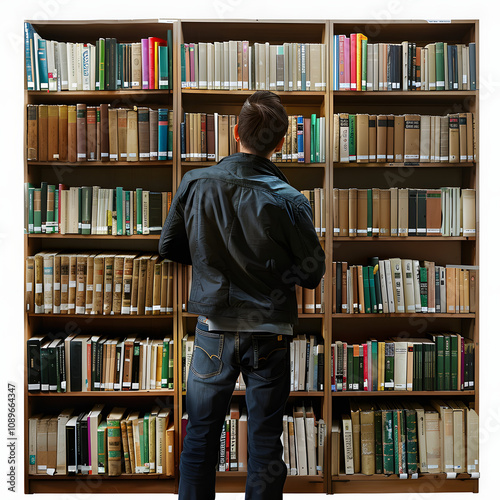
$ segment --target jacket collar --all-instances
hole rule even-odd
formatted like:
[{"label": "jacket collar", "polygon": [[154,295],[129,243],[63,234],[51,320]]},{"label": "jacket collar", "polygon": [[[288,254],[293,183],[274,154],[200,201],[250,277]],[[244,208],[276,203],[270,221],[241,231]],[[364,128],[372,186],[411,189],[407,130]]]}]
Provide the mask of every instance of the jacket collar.
[{"label": "jacket collar", "polygon": [[268,159],[264,157],[248,153],[238,152],[221,159],[221,162],[227,159],[233,160],[233,161],[251,164],[252,167],[257,171],[264,173],[268,175],[273,175],[277,177],[288,184],[290,184],[286,177],[282,172],[273,162]]}]

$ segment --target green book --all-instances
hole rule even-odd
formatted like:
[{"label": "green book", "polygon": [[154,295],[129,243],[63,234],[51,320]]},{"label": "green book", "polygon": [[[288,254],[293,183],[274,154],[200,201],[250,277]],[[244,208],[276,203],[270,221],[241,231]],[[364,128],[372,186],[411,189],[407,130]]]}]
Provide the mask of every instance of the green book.
[{"label": "green book", "polygon": [[385,342],[385,377],[384,390],[394,390],[394,359],[395,349],[394,342]]},{"label": "green book", "polygon": [[108,428],[106,420],[102,420],[98,427],[97,434],[98,458],[98,474],[107,474],[107,440]]},{"label": "green book", "polygon": [[383,466],[383,474],[394,474],[394,436],[393,417],[393,413],[391,409],[389,409],[385,403],[380,403],[379,405],[381,409],[382,433]]},{"label": "green book", "polygon": [[427,268],[423,266],[420,266],[419,269],[420,286],[421,304],[422,312],[426,314],[428,305],[427,298],[428,300],[427,289]]},{"label": "green book", "polygon": [[98,53],[99,67],[98,75],[99,81],[99,90],[105,90],[105,54],[106,50],[105,43],[105,39],[100,37],[99,42],[99,55]]},{"label": "green book", "polygon": [[445,335],[444,338],[444,390],[448,392],[451,388],[451,340],[450,336]]},{"label": "green book", "polygon": [[417,431],[417,420],[416,411],[413,409],[405,409],[406,419],[406,446],[407,468],[408,474],[414,474],[418,472],[418,457],[417,452],[418,448]]},{"label": "green book", "polygon": [[316,150],[315,152],[316,145],[317,123],[317,119],[316,114],[311,114],[310,123],[310,162],[312,163],[316,161]]},{"label": "green book", "polygon": [[168,366],[169,372],[168,381],[169,379],[168,385],[168,389],[174,389],[174,342],[172,338],[169,342],[169,362]]},{"label": "green book", "polygon": [[149,459],[149,427],[150,413],[146,412],[143,419],[143,443],[141,455],[142,454],[144,458],[144,472],[150,472]]},{"label": "green book", "polygon": [[356,162],[356,125],[355,127],[356,121],[356,114],[349,114],[349,161]]},{"label": "green book", "polygon": [[137,234],[142,234],[142,192],[143,192],[142,188],[137,188],[136,191],[136,218]]},{"label": "green book", "polygon": [[405,409],[401,408],[397,411],[401,414],[399,415],[400,421],[400,432],[399,436],[400,450],[400,469],[401,473],[406,474],[407,472],[407,457],[406,434],[407,432],[406,427]]},{"label": "green book", "polygon": [[369,286],[370,298],[371,312],[373,313],[377,313],[378,311],[378,301],[376,296],[375,281],[374,270],[374,266],[369,264],[368,269],[368,274]]},{"label": "green book", "polygon": [[116,235],[124,235],[122,220],[123,222],[123,187],[116,187],[116,202],[117,224],[117,230]]},{"label": "green book", "polygon": [[368,57],[367,50],[367,39],[362,39],[361,42],[362,65],[361,66],[361,85],[362,83],[361,90],[366,92],[367,88],[367,61]]},{"label": "green book", "polygon": [[124,88],[123,83],[123,79],[124,73],[123,69],[124,61],[124,50],[125,44],[118,43],[116,44],[117,58],[117,64],[116,85],[116,89]]},{"label": "green book", "polygon": [[353,390],[353,372],[354,374],[353,367],[353,345],[347,345],[347,390]]},{"label": "green book", "polygon": [[[373,236],[373,202],[372,189],[368,187],[367,192],[367,236]],[[378,257],[377,259],[377,264],[378,262]]]},{"label": "green book", "polygon": [[441,391],[445,391],[444,376],[444,335],[431,335],[436,345],[436,357],[435,361],[436,371],[436,390]]},{"label": "green book", "polygon": [[382,436],[383,432],[382,421],[382,411],[379,409],[375,409],[374,413],[375,451],[375,474],[383,474],[383,441]]},{"label": "green book", "polygon": [[361,389],[360,388],[359,382],[360,378],[359,363],[360,363],[359,358],[359,350],[360,346],[358,344],[354,344],[356,345],[353,345],[353,366],[352,385],[352,389],[356,391]]},{"label": "green book", "polygon": [[162,357],[162,361],[161,384],[161,388],[168,388],[168,377],[169,369],[168,371],[169,359],[169,339],[165,338],[163,342]]},{"label": "green book", "polygon": [[394,474],[400,474],[402,470],[402,465],[401,461],[402,457],[402,449],[400,448],[401,442],[401,410],[394,408],[392,413],[393,415],[393,433],[394,447],[393,445],[394,453]]},{"label": "green book", "polygon": [[159,89],[169,89],[169,74],[168,70],[169,66],[169,62],[168,47],[163,45],[158,45],[159,67]]},{"label": "green book", "polygon": [[138,419],[139,441],[139,446],[140,458],[138,459],[136,453],[136,463],[141,465],[139,470],[141,473],[145,472],[145,463],[147,459],[144,453],[144,417]]},{"label": "green book", "polygon": [[413,390],[418,391],[422,390],[422,370],[421,366],[422,360],[422,344],[414,342],[413,345],[413,354],[414,358],[413,363]]},{"label": "green book", "polygon": [[445,80],[444,57],[444,42],[435,42],[435,50],[436,72],[436,90],[445,90]]},{"label": "green book", "polygon": [[459,354],[458,335],[450,335],[450,355],[451,353],[450,360],[450,390],[457,390],[458,384],[458,358]]},{"label": "green book", "polygon": [[370,283],[369,280],[369,270],[368,266],[362,266],[363,283],[364,295],[364,299],[365,313],[368,314],[372,312],[371,303]]},{"label": "green book", "polygon": [[378,387],[378,344],[377,340],[371,340],[371,352],[372,360],[371,364],[372,370],[372,387],[368,389],[371,391],[376,391]]},{"label": "green book", "polygon": [[180,49],[181,55],[181,88],[185,88],[186,78],[186,69],[185,48],[185,44],[181,43],[180,47],[182,48]]},{"label": "green book", "polygon": [[130,212],[131,206],[131,191],[125,191],[125,234],[130,236],[131,232],[131,219],[130,215],[131,211]]}]

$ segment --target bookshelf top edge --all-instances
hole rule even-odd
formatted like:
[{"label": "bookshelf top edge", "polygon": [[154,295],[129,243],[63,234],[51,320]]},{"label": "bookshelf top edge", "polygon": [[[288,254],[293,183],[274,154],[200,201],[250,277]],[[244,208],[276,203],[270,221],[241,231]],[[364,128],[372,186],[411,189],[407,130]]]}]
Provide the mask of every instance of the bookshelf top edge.
[{"label": "bookshelf top edge", "polygon": [[109,19],[82,19],[74,20],[76,19],[64,20],[35,20],[25,19],[24,22],[27,22],[33,25],[46,26],[71,25],[80,26],[100,24],[101,25],[107,25],[111,24],[115,25],[144,24],[169,24],[173,25],[180,21],[177,19],[169,19],[167,20],[159,19]]}]

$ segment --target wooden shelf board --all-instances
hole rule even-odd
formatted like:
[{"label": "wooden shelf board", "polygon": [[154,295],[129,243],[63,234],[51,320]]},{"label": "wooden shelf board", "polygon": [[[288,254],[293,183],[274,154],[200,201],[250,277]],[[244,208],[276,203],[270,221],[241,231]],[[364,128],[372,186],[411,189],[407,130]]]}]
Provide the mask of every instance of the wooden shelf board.
[{"label": "wooden shelf board", "polygon": [[62,91],[43,91],[25,90],[27,97],[40,97],[49,98],[56,100],[62,97],[71,97],[84,98],[100,96],[104,98],[110,98],[108,97],[118,98],[123,97],[148,95],[153,96],[172,95],[172,90],[147,89],[141,90],[123,89],[114,91],[108,90],[98,91],[100,90],[72,91],[68,90]]},{"label": "wooden shelf board", "polygon": [[[321,397],[325,395],[325,393],[321,391],[291,391],[289,396],[298,397]],[[237,390],[233,391],[233,396],[243,396],[245,395],[245,391],[243,390]]]},{"label": "wooden shelf board", "polygon": [[332,91],[335,99],[341,97],[350,97],[354,96],[366,99],[391,96],[392,97],[417,98],[415,99],[432,97],[437,99],[450,98],[460,98],[474,96],[478,96],[478,91],[471,90],[437,91],[342,91]]},{"label": "wooden shelf board", "polygon": [[[312,313],[314,314],[299,313],[297,317],[305,319],[318,318],[322,318],[325,316],[324,313]],[[194,313],[184,312],[182,312],[182,317],[188,318],[191,317],[197,318],[199,315]],[[320,240],[321,242],[321,237]]]},{"label": "wooden shelf board", "polygon": [[25,234],[29,238],[66,239],[93,239],[97,240],[108,239],[114,239],[121,240],[125,239],[134,240],[159,240],[160,236],[159,234],[149,235],[124,235],[120,236],[116,235],[94,235],[72,234],[64,234],[56,233],[52,234],[38,233],[36,234]]},{"label": "wooden shelf board", "polygon": [[393,237],[387,236],[383,237],[377,236],[366,236],[346,237],[334,236],[332,241],[343,242],[365,242],[369,241],[386,242],[394,243],[404,241],[424,241],[428,242],[437,241],[441,242],[450,241],[475,241],[476,237],[448,236],[406,236],[408,237],[401,236]]},{"label": "wooden shelf board", "polygon": [[161,168],[173,166],[173,160],[162,161],[138,161],[134,162],[114,161],[85,161],[77,162],[59,161],[55,162],[27,161],[28,167],[34,166],[42,168],[43,167],[72,167],[77,168],[84,167],[82,168],[95,167],[103,168],[116,167],[144,167],[148,168],[152,167]]},{"label": "wooden shelf board", "polygon": [[357,319],[362,318],[409,318],[413,317],[422,318],[445,318],[454,319],[461,318],[474,319],[477,315],[474,313],[461,314],[459,313],[454,314],[452,313],[378,313],[364,314],[336,313],[332,313],[332,319],[357,318]]},{"label": "wooden shelf board", "polygon": [[476,166],[475,162],[463,162],[459,163],[441,162],[375,162],[333,162],[333,169],[358,168],[403,168],[410,167],[419,168],[423,167],[428,168],[446,168],[469,167],[474,167]]},{"label": "wooden shelf board", "polygon": [[[282,168],[325,168],[327,164],[323,162],[315,163],[310,163],[288,162],[272,162],[281,169]],[[213,160],[209,161],[184,161],[180,162],[182,167],[208,167],[213,165],[217,163]]]},{"label": "wooden shelf board", "polygon": [[340,392],[332,391],[332,397],[353,397],[364,396],[368,397],[377,396],[387,397],[398,396],[409,396],[414,397],[421,396],[437,398],[438,397],[451,397],[472,396],[476,395],[474,390],[460,391],[397,391],[391,390],[389,391],[338,391]]},{"label": "wooden shelf board", "polygon": [[56,314],[48,313],[46,314],[42,313],[38,314],[32,313],[27,313],[29,318],[64,318],[62,319],[70,318],[93,319],[104,319],[108,320],[125,319],[129,320],[130,319],[142,320],[149,319],[157,320],[160,319],[173,319],[173,314],[145,315],[132,315],[122,314],[110,315],[94,314],[96,315],[88,314]]},{"label": "wooden shelf board", "polygon": [[97,396],[124,397],[132,396],[130,397],[143,396],[175,396],[175,390],[171,389],[158,389],[156,390],[132,390],[126,391],[122,390],[104,391],[71,392],[58,393],[56,392],[28,392],[29,397],[93,397]]},{"label": "wooden shelf board", "polygon": [[[233,90],[215,89],[211,90],[205,89],[200,89],[182,88],[182,94],[186,94],[219,95],[239,95],[248,96],[253,94],[256,90]],[[272,92],[280,96],[290,96],[307,97],[312,95],[317,96],[323,96],[327,93],[324,91],[274,91]]]}]

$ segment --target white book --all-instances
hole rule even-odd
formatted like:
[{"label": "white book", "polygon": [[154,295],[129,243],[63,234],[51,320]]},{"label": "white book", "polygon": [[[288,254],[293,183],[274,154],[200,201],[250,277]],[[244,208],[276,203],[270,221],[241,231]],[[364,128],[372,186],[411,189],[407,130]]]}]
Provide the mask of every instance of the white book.
[{"label": "white book", "polygon": [[223,74],[221,80],[222,88],[226,90],[230,90],[230,71],[229,67],[230,63],[230,58],[229,41],[223,41],[223,61],[222,59]]},{"label": "white book", "polygon": [[406,379],[407,373],[407,342],[403,342],[396,341],[394,344],[395,351],[394,354],[394,390],[407,390],[407,383]]},{"label": "white book", "polygon": [[388,301],[389,313],[394,313],[395,311],[394,288],[392,276],[391,265],[389,258],[383,262],[385,262],[385,271],[387,287]]},{"label": "white book", "polygon": [[368,43],[367,46],[367,71],[366,90],[368,91],[372,91],[374,90],[373,79],[373,73],[374,55],[373,50],[374,52],[374,47],[372,43]]},{"label": "white book", "polygon": [[50,40],[46,40],[47,67],[48,71],[48,85],[49,91],[57,91],[57,72],[55,64],[55,50],[54,46],[56,42]]},{"label": "white book", "polygon": [[198,70],[199,80],[198,89],[208,89],[207,66],[207,42],[198,42]]},{"label": "white book", "polygon": [[402,263],[400,258],[390,258],[391,267],[391,271],[393,283],[393,289],[395,301],[396,311],[398,313],[405,313],[405,304],[403,283],[403,274]]},{"label": "white book", "polygon": [[33,34],[33,50],[34,58],[33,56],[35,72],[34,75],[34,90],[40,90],[40,77],[39,73],[38,52],[38,43],[40,39],[40,37],[35,31]]},{"label": "white book", "polygon": [[405,313],[415,313],[415,298],[413,278],[413,263],[411,259],[401,259],[402,267],[402,271],[404,274],[403,279],[404,297]]},{"label": "white book", "polygon": [[389,313],[389,306],[387,289],[386,272],[385,262],[381,259],[379,262],[379,269],[381,289],[382,301],[382,309],[383,313]]},{"label": "white book", "polygon": [[215,60],[215,50],[214,43],[207,43],[207,88],[212,91],[214,88]]},{"label": "white book", "polygon": [[317,432],[318,428],[315,424],[315,417],[313,412],[312,407],[308,407],[305,416],[306,445],[307,449],[307,469],[308,475],[317,475],[316,445],[317,439]]},{"label": "white book", "polygon": [[294,391],[295,389],[295,341],[291,341],[290,344],[289,348],[290,352],[290,374],[291,372],[290,381],[290,391]]},{"label": "white book", "polygon": [[297,469],[298,475],[307,475],[308,473],[307,447],[306,440],[305,417],[305,412],[303,408],[294,408],[293,416],[294,426],[294,430],[296,445],[296,449]]},{"label": "white book", "polygon": [[269,90],[270,88],[270,46],[269,42],[265,42],[265,46],[264,44],[265,50],[265,90]]},{"label": "white book", "polygon": [[269,58],[270,56],[269,65],[269,91],[276,91],[277,86],[276,71],[276,67],[277,45],[269,45]]},{"label": "white book", "polygon": [[90,51],[89,44],[82,44],[81,50],[82,52],[82,90],[90,90]]},{"label": "white book", "polygon": [[59,56],[60,66],[60,73],[59,78],[61,85],[61,90],[69,90],[68,73],[68,44],[61,41],[58,45]]},{"label": "white book", "polygon": [[373,90],[378,92],[379,88],[379,45],[380,44],[376,43],[373,46]]},{"label": "white book", "polygon": [[83,90],[83,43],[75,43],[74,45],[76,56],[75,55],[76,73],[76,81],[77,83],[76,90]]},{"label": "white book", "polygon": [[96,75],[95,71],[96,67],[96,46],[92,44],[89,44],[90,50],[90,90],[95,91],[96,89],[96,84],[95,86],[96,79]]},{"label": "white book", "polygon": [[408,88],[408,41],[404,41],[401,43],[402,49],[402,90],[407,92]]},{"label": "white book", "polygon": [[222,42],[214,42],[214,76],[213,89],[221,89],[221,81],[222,79],[221,72],[223,65],[222,51],[223,47]]},{"label": "white book", "polygon": [[351,419],[348,415],[344,414],[342,417],[342,430],[344,450],[345,470],[345,474],[354,474],[354,465],[353,444],[352,427],[352,423]]}]

